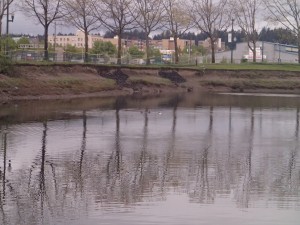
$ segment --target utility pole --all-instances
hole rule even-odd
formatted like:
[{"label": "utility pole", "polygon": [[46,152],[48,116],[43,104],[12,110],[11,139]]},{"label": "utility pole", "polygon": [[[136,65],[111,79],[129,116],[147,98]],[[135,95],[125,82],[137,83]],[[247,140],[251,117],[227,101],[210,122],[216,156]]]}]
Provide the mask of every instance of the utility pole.
[{"label": "utility pole", "polygon": [[189,45],[189,65],[191,62],[191,38],[190,36]]},{"label": "utility pole", "polygon": [[262,41],[262,50],[261,48],[262,52],[262,62],[264,62],[264,41]]},{"label": "utility pole", "polygon": [[231,38],[231,64],[233,64],[233,55],[234,41],[234,30],[233,29],[234,19],[232,19],[232,23]]},{"label": "utility pole", "polygon": [[10,6],[9,0],[7,0],[7,16],[6,14],[7,18],[6,31],[6,54],[8,57],[9,51],[9,42],[8,38],[9,34],[9,22],[13,22],[14,20],[14,14],[11,15],[11,19],[9,19],[9,4]]},{"label": "utility pole", "polygon": [[8,40],[9,28],[9,3],[8,1],[10,0],[7,0],[7,17],[6,32],[6,52],[5,50],[7,56],[8,54],[9,48],[8,44],[9,44]]},{"label": "utility pole", "polygon": [[[0,55],[2,51],[2,20],[0,20]],[[3,6],[2,5],[2,0],[0,0],[0,10],[1,10]]]},{"label": "utility pole", "polygon": [[56,28],[56,20],[54,23],[54,53],[56,50],[56,31],[57,33]]}]

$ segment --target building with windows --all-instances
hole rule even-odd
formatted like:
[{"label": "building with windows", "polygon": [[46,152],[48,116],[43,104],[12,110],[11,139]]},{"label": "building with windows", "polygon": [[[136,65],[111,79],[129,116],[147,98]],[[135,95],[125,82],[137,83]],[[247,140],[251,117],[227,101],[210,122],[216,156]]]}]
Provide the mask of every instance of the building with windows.
[{"label": "building with windows", "polygon": [[[160,49],[163,50],[175,50],[175,47],[174,38],[171,37],[170,39],[162,39],[161,41],[161,45]],[[190,46],[194,46],[195,44],[195,40],[189,40],[177,38],[177,43],[178,49],[183,50],[186,48],[188,48]]]},{"label": "building with windows", "polygon": [[[218,38],[216,42],[214,43],[215,49],[218,52],[224,51],[225,49],[225,42],[222,42],[221,38]],[[203,48],[209,50],[210,52],[211,48],[211,40],[208,38],[202,41],[199,41],[198,44],[199,46],[203,46]]]},{"label": "building with windows", "polygon": [[[65,47],[68,45],[74,46],[78,48],[84,48],[85,42],[85,36],[83,31],[78,30],[75,35],[56,35],[48,36],[48,41],[53,47],[54,45],[57,47]],[[102,41],[103,39],[104,38],[98,35],[88,35],[88,45],[90,49],[93,45],[95,41]]]}]

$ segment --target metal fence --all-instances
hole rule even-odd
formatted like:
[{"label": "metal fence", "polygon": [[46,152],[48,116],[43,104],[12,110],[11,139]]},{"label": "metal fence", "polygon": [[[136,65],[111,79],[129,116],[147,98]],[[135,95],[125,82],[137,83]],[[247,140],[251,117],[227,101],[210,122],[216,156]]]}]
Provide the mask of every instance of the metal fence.
[{"label": "metal fence", "polygon": [[[17,50],[11,51],[7,54],[9,58],[16,62],[40,62],[44,60],[44,50],[39,50],[19,49]],[[84,56],[85,58],[84,52],[79,53],[67,52],[57,52],[49,51],[48,55],[49,61],[56,62],[80,63],[84,63]],[[118,60],[117,56],[111,56],[103,54],[88,54],[88,62],[96,64],[117,64]],[[146,58],[139,55],[123,54],[121,58],[121,64],[128,65],[142,65],[146,64]],[[150,57],[150,64],[154,64],[158,65],[165,64],[175,64],[174,56],[166,60],[162,56]],[[193,65],[197,64],[197,57],[183,54],[185,55],[180,55],[179,60],[179,64],[189,65]]]}]

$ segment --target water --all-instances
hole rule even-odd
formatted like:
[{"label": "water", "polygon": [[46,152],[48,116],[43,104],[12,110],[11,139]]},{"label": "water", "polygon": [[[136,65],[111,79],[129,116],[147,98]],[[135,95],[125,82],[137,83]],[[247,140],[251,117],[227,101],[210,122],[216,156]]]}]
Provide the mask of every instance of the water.
[{"label": "water", "polygon": [[205,224],[246,225],[271,224],[298,225],[300,220],[300,181],[299,118],[300,98],[296,96],[262,96],[200,95],[192,94],[177,96],[88,99],[64,101],[32,102],[18,102],[0,107],[0,164],[1,168],[0,195],[0,224],[137,224]]}]

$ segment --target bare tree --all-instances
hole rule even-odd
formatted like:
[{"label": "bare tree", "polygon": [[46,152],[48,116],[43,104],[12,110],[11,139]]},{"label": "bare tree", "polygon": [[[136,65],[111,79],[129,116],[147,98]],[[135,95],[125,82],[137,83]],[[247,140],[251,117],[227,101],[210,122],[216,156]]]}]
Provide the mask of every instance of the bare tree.
[{"label": "bare tree", "polygon": [[23,10],[28,16],[35,17],[39,23],[43,26],[44,30],[44,60],[48,60],[49,59],[48,46],[48,33],[50,24],[54,21],[63,17],[63,15],[60,10],[62,0],[23,0],[23,2],[22,6]]},{"label": "bare tree", "polygon": [[212,63],[215,63],[215,43],[218,38],[218,31],[225,30],[229,27],[230,23],[230,14],[228,4],[228,0],[191,0],[192,5],[189,8],[191,18],[195,24],[198,29],[206,34],[210,40],[211,50]]},{"label": "bare tree", "polygon": [[150,50],[149,37],[150,33],[157,30],[162,28],[163,25],[162,20],[164,16],[163,0],[134,0],[134,2],[136,6],[136,12],[133,16],[137,15],[136,23],[142,28],[145,33],[146,37],[146,64],[149,65],[150,63]]},{"label": "bare tree", "polygon": [[256,46],[258,39],[257,23],[256,23],[258,16],[259,11],[261,4],[261,0],[233,0],[233,4],[234,14],[238,25],[245,34],[248,46],[251,51],[252,51],[253,55],[253,62],[256,62]]},{"label": "bare tree", "polygon": [[278,24],[285,27],[291,31],[297,36],[298,54],[298,63],[300,63],[300,4],[299,0],[262,0],[266,8],[268,13],[266,17],[267,20],[276,24]]},{"label": "bare tree", "polygon": [[163,3],[166,14],[165,20],[167,25],[166,24],[167,27],[170,31],[174,39],[175,59],[175,63],[178,64],[179,60],[178,42],[177,44],[177,42],[179,37],[192,27],[193,25],[187,13],[187,9],[185,8],[186,4],[184,4],[182,0],[164,0]]},{"label": "bare tree", "polygon": [[85,62],[89,61],[88,60],[88,48],[93,46],[88,46],[88,36],[90,32],[99,28],[100,26],[97,19],[93,14],[93,8],[95,4],[96,0],[63,0],[63,7],[62,7],[65,15],[64,19],[67,23],[72,25],[84,32],[85,40]]},{"label": "bare tree", "polygon": [[2,29],[2,19],[3,21],[4,16],[7,12],[7,6],[11,5],[14,0],[0,0],[0,51],[1,53],[1,48],[2,44],[1,46]]},{"label": "bare tree", "polygon": [[133,14],[134,10],[134,6],[132,0],[99,0],[94,6],[94,16],[108,29],[117,35],[118,35],[118,39],[117,60],[117,64],[121,64],[122,42],[122,36],[124,32],[133,28],[132,25],[136,18]]}]

